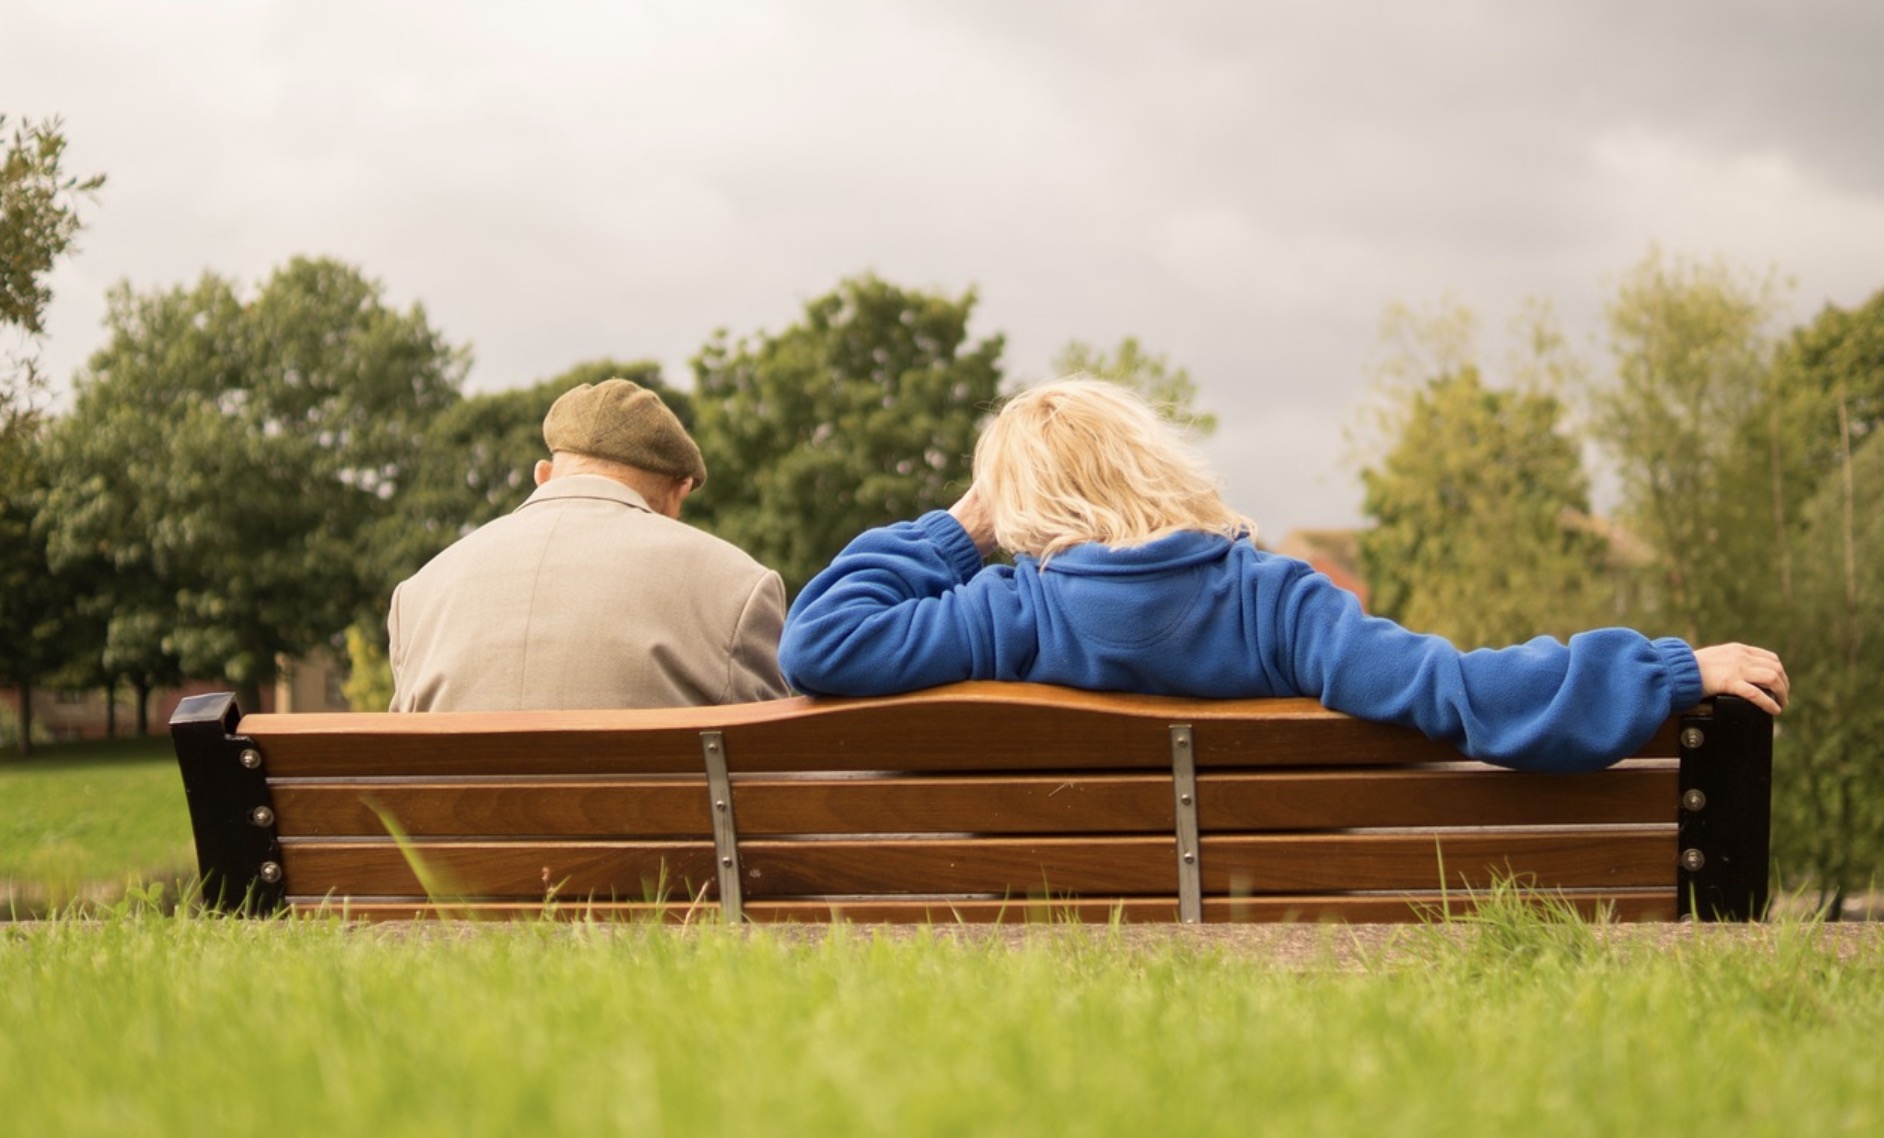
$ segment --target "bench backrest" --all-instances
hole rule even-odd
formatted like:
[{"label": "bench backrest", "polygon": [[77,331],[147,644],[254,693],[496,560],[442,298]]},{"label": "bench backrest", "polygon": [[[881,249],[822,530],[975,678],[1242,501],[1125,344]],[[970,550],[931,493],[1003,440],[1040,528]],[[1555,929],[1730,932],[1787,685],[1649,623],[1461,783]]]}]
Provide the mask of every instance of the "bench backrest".
[{"label": "bench backrest", "polygon": [[229,695],[193,697],[171,720],[207,889],[221,904],[254,910],[331,908],[357,917],[543,913],[789,920],[1308,920],[1395,921],[1461,907],[1503,878],[1624,919],[1756,917],[1766,905],[1771,719],[1745,702],[1723,698],[1671,719],[1636,757],[1593,775],[1520,774],[1470,762],[1413,732],[1349,718],[1306,700],[1196,701],[979,682],[877,700],[803,700],[687,710],[501,713],[240,715]]}]

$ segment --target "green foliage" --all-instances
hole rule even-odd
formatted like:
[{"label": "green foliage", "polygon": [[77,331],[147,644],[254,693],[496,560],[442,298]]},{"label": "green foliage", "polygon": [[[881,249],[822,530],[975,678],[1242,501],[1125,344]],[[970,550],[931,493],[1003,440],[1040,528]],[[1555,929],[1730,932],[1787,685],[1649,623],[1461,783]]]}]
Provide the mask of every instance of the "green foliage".
[{"label": "green foliage", "polygon": [[351,711],[384,711],[390,706],[394,691],[394,684],[386,649],[382,643],[386,638],[382,626],[376,622],[364,628],[359,622],[349,627],[344,635],[349,665],[347,677],[342,686],[342,692]]},{"label": "green foliage", "polygon": [[76,407],[53,432],[55,482],[48,503],[55,562],[99,561],[111,567],[110,606],[114,642],[174,658],[184,675],[227,678],[249,697],[274,674],[276,654],[299,655],[336,637],[380,592],[379,572],[360,538],[387,515],[433,417],[455,401],[466,358],[432,329],[419,305],[401,313],[385,306],[380,286],[336,261],[297,259],[271,276],[247,303],[227,281],[208,274],[195,286],[136,294],[123,285],[111,293],[107,340],[79,381]]},{"label": "green foliage", "polygon": [[1779,355],[1770,421],[1774,498],[1787,535],[1779,586],[1768,599],[1796,695],[1779,737],[1775,780],[1776,852],[1782,872],[1820,887],[1822,901],[1836,913],[1847,894],[1884,882],[1884,705],[1876,698],[1884,686],[1884,590],[1876,567],[1884,563],[1884,381],[1884,292],[1850,312],[1829,306],[1812,324],[1795,331]]},{"label": "green foliage", "polygon": [[1136,337],[1125,336],[1111,356],[1081,341],[1070,341],[1054,356],[1051,366],[1055,377],[1083,373],[1112,381],[1135,391],[1161,410],[1166,417],[1200,438],[1215,433],[1218,423],[1215,414],[1195,410],[1197,387],[1186,368],[1172,366],[1162,354],[1145,352]]},{"label": "green foliage", "polygon": [[1587,481],[1577,447],[1562,429],[1563,407],[1541,391],[1488,388],[1470,359],[1470,313],[1458,308],[1423,326],[1403,308],[1388,317],[1388,334],[1409,337],[1389,372],[1402,375],[1426,362],[1452,369],[1434,374],[1418,386],[1392,388],[1380,427],[1390,447],[1379,461],[1363,469],[1364,510],[1374,523],[1360,538],[1360,556],[1373,610],[1413,628],[1444,635],[1462,647],[1500,646],[1543,634],[1565,636],[1593,624],[1605,583],[1606,542],[1590,525]]},{"label": "green foliage", "polygon": [[[67,174],[61,165],[66,142],[57,118],[38,122],[24,120],[15,125],[0,164],[0,327],[14,327],[32,339],[43,333],[43,313],[53,297],[47,279],[55,262],[70,249],[82,223],[75,207],[77,198],[89,196],[104,184],[104,175],[81,178]],[[17,397],[38,381],[30,355],[0,370],[0,421],[18,411]],[[6,128],[7,117],[0,114],[0,132]]]},{"label": "green foliage", "polygon": [[1745,442],[1764,420],[1772,346],[1767,328],[1777,305],[1772,282],[1747,277],[1726,265],[1667,258],[1656,250],[1625,276],[1607,312],[1616,367],[1615,379],[1590,389],[1591,431],[1615,461],[1623,494],[1622,523],[1653,551],[1652,587],[1639,597],[1629,618],[1647,630],[1678,635],[1698,644],[1748,636],[1747,614],[1774,585],[1781,557],[1766,487],[1769,464],[1750,458]]},{"label": "green foliage", "polygon": [[33,416],[19,416],[12,423],[14,461],[0,464],[0,685],[12,686],[20,692],[20,723],[13,740],[23,754],[31,754],[35,740],[32,719],[32,692],[84,653],[88,629],[79,612],[83,583],[75,573],[55,572],[49,561],[44,527],[36,524],[49,473]]},{"label": "green foliage", "polygon": [[970,343],[966,329],[976,299],[972,290],[958,299],[906,290],[867,275],[842,282],[834,292],[807,303],[803,320],[781,332],[733,342],[719,332],[695,359],[696,430],[710,473],[705,489],[688,501],[689,515],[780,573],[791,591],[800,587],[860,531],[950,504],[966,487],[980,418],[994,401],[1000,381],[1001,336]]},{"label": "green foliage", "polygon": [[439,1135],[1248,1135],[1560,1136],[1632,1133],[1757,1136],[1871,1134],[1882,1124],[1874,1043],[1884,1024],[1884,957],[1872,936],[1844,957],[1823,930],[1792,924],[1733,938],[1686,930],[1662,943],[1604,935],[1582,952],[1543,951],[1512,968],[1470,927],[1456,948],[1340,966],[1331,951],[1284,965],[1259,938],[1244,951],[1192,947],[1193,939],[1044,928],[1010,939],[954,930],[908,934],[534,925],[497,929],[369,929],[316,921],[255,924],[144,915],[20,928],[0,940],[0,1097],[18,1134]]}]

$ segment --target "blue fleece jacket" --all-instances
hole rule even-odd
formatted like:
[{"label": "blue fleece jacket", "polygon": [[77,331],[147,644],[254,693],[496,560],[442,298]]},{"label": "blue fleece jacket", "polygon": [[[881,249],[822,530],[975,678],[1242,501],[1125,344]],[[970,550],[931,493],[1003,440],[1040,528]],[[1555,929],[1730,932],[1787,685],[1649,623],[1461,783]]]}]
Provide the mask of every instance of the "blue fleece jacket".
[{"label": "blue fleece jacket", "polygon": [[1137,547],[1080,546],[1055,556],[1044,566],[1032,558],[986,567],[968,534],[949,514],[939,511],[862,534],[808,585],[790,608],[779,659],[791,685],[812,695],[885,695],[971,679],[1037,682],[1081,688],[1210,698],[1307,696],[1354,716],[1411,726],[1478,759],[1520,769],[1566,771],[1604,767],[1638,748],[1671,713],[1696,704],[1702,695],[1699,667],[1688,644],[1616,628],[1585,632],[1564,643],[1545,636],[1507,649],[1461,652],[1441,637],[1418,634],[1362,611],[1356,598],[1304,563],[1214,535],[1184,532]]}]

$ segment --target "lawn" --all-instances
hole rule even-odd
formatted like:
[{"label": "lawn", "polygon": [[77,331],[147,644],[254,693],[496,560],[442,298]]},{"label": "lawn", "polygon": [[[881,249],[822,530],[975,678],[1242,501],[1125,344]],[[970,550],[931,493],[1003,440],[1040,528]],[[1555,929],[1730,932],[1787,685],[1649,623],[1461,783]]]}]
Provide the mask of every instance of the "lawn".
[{"label": "lawn", "polygon": [[184,793],[167,736],[45,746],[29,760],[10,755],[0,760],[0,910],[27,913],[81,898],[106,899],[120,895],[127,883],[174,879],[194,871],[195,859]]},{"label": "lawn", "polygon": [[1884,1131],[1884,940],[1873,927],[1835,929],[1796,919],[1733,929],[1664,926],[1620,934],[1493,897],[1477,920],[1403,931],[1391,951],[1344,929],[1308,930],[1286,954],[1261,937],[1217,930],[1038,927],[1008,932],[729,929],[530,922],[513,925],[349,926],[322,919],[243,921],[164,911],[156,890],[192,864],[186,807],[166,741],[50,748],[38,759],[0,763],[0,876],[41,898],[90,894],[96,903],[51,920],[0,924],[0,1110],[8,1134],[515,1135],[1146,1135],[1828,1135]]},{"label": "lawn", "polygon": [[1393,952],[1338,960],[1330,951],[1289,962],[1172,933],[1140,939],[1115,930],[1042,927],[1003,937],[840,928],[831,933],[535,923],[512,926],[369,927],[314,920],[253,922],[129,913],[93,921],[61,920],[0,926],[0,1101],[11,1133],[77,1135],[237,1133],[279,1135],[1042,1135],[1784,1135],[1876,1134],[1884,1125],[1884,1071],[1875,1050],[1884,1028],[1884,954],[1876,937],[1833,940],[1808,922],[1732,931],[1672,929],[1662,939],[1604,938],[1587,926],[1507,914],[1488,924],[1419,931]]}]

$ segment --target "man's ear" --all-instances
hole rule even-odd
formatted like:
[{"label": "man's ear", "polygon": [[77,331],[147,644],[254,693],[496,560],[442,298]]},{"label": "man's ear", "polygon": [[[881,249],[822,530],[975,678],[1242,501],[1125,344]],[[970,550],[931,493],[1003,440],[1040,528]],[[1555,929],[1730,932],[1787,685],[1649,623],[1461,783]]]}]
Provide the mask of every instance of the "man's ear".
[{"label": "man's ear", "polygon": [[550,479],[553,469],[553,463],[548,460],[540,460],[535,463],[533,471],[534,482],[536,486],[542,486]]}]

